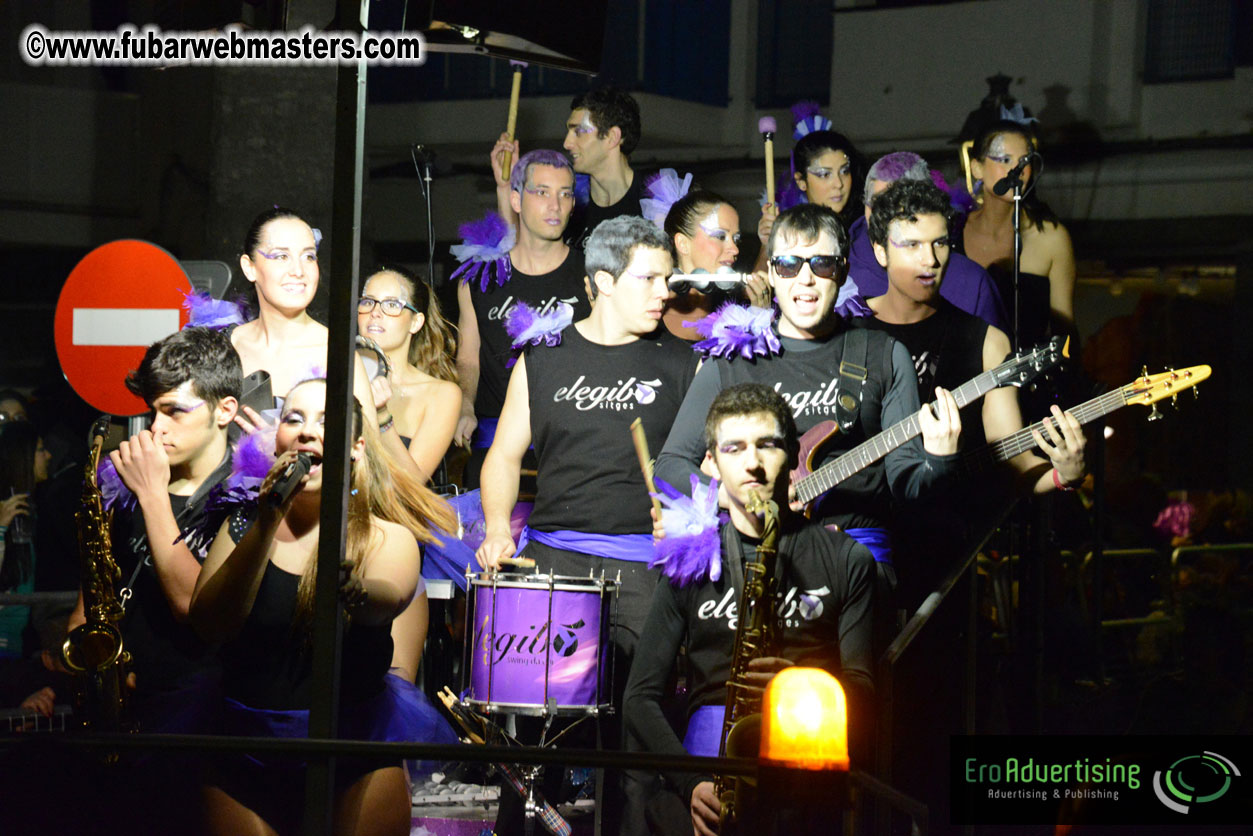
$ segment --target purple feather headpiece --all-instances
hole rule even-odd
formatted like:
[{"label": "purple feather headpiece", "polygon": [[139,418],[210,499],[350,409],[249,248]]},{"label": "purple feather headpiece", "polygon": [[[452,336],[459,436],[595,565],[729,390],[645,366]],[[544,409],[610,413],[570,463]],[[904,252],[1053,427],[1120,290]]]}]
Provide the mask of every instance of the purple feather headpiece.
[{"label": "purple feather headpiece", "polygon": [[458,230],[463,240],[461,244],[450,247],[451,254],[463,263],[451,274],[450,279],[459,279],[465,284],[478,278],[480,291],[485,292],[494,278],[497,286],[503,286],[509,281],[511,274],[511,264],[508,256],[516,241],[516,233],[512,225],[494,212],[489,212],[482,219],[462,225]]},{"label": "purple feather headpiece", "polygon": [[679,587],[704,578],[716,582],[721,576],[722,568],[719,526],[726,517],[719,512],[717,479],[705,486],[694,473],[691,477],[691,497],[685,496],[662,480],[656,480],[659,491],[653,495],[663,504],[662,523],[666,536],[654,543],[654,556],[649,564],[650,568],[660,568],[662,574]]},{"label": "purple feather headpiece", "polygon": [[106,457],[97,467],[97,484],[102,495],[103,507],[110,511],[120,509],[129,511],[136,506],[136,497],[124,483],[111,459]]},{"label": "purple feather headpiece", "polygon": [[755,356],[768,356],[779,353],[781,344],[772,327],[776,315],[773,309],[742,305],[727,301],[713,313],[694,323],[684,322],[685,326],[694,327],[705,339],[694,344],[694,349],[711,357],[724,357],[729,360],[736,356],[751,360]]},{"label": "purple feather headpiece", "polygon": [[820,105],[815,101],[801,101],[793,105],[791,109],[794,120],[793,140],[797,141],[812,132],[830,130],[833,122],[820,114]]},{"label": "purple feather headpiece", "polygon": [[254,493],[276,462],[275,447],[276,424],[268,423],[253,432],[242,437],[234,447],[231,472],[225,481],[225,485],[228,490],[240,489],[249,490]]},{"label": "purple feather headpiece", "polygon": [[1003,120],[1015,122],[1025,127],[1031,124],[1040,121],[1035,117],[1027,115],[1021,103],[1016,103],[1011,107],[1007,108],[1004,104],[999,107],[999,117]]},{"label": "purple feather headpiece", "polygon": [[573,308],[569,303],[559,302],[549,313],[541,314],[524,302],[517,302],[507,313],[505,319],[505,329],[512,341],[512,347],[515,353],[505,365],[510,368],[516,363],[517,355],[527,346],[545,344],[552,347],[561,343],[561,334],[573,321]]},{"label": "purple feather headpiece", "polygon": [[666,218],[673,204],[686,195],[690,188],[693,176],[689,171],[681,180],[674,168],[667,168],[659,171],[648,179],[645,184],[646,197],[640,200],[642,216],[651,221],[659,228],[664,228]]},{"label": "purple feather headpiece", "polygon": [[193,292],[184,294],[183,308],[189,313],[189,319],[186,328],[195,326],[220,329],[245,323],[248,319],[241,303],[215,299],[208,292]]}]

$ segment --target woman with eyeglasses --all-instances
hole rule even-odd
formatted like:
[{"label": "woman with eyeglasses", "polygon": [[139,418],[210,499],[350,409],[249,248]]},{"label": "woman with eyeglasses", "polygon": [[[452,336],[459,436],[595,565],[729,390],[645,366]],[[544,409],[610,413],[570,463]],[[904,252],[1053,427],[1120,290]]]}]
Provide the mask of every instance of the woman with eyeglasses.
[{"label": "woman with eyeglasses", "polygon": [[663,229],[672,240],[677,257],[676,273],[695,274],[689,281],[676,276],[670,283],[676,294],[667,304],[662,320],[672,334],[689,341],[701,340],[699,332],[683,323],[701,319],[729,299],[743,300],[760,307],[768,307],[771,297],[764,274],[745,283],[738,281],[719,282],[714,274],[731,271],[739,253],[740,227],[738,214],[732,205],[719,195],[696,189],[675,201],[666,214]]},{"label": "woman with eyeglasses", "polygon": [[451,327],[442,316],[437,298],[424,282],[400,269],[388,268],[377,271],[366,280],[358,305],[358,333],[375,341],[390,360],[391,373],[387,378],[375,380],[375,389],[385,389],[385,399],[376,395],[380,424],[386,424],[389,418],[395,422],[394,436],[414,463],[423,481],[429,480],[450,446],[458,418],[461,399],[453,357],[455,353],[455,338]]},{"label": "woman with eyeglasses", "polygon": [[975,139],[968,164],[979,206],[971,212],[955,244],[965,255],[987,269],[1011,313],[1014,302],[1013,273],[1013,187],[1007,187],[998,195],[995,188],[1022,160],[1028,163],[1022,171],[1023,193],[1020,222],[1021,240],[1017,344],[1032,347],[1050,336],[1073,331],[1074,315],[1075,260],[1069,233],[1049,207],[1038,198],[1035,187],[1038,157],[1027,160],[1028,155],[1035,155],[1036,142],[1030,126],[1004,118],[985,127]]},{"label": "woman with eyeglasses", "polygon": [[[258,317],[231,329],[231,341],[240,356],[245,377],[243,415],[235,420],[247,431],[263,422],[255,407],[267,408],[277,405],[276,393],[286,392],[314,368],[326,368],[329,330],[307,313],[321,280],[317,253],[322,235],[293,210],[276,207],[255,217],[246,234],[239,268],[256,290]],[[376,409],[363,363],[357,361],[353,389],[369,420],[376,420]]]}]

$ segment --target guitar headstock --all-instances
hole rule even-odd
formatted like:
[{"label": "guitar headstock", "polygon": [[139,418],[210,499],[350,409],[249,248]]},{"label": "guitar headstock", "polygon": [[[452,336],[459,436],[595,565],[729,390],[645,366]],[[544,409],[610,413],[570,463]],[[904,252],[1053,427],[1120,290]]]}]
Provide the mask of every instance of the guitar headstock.
[{"label": "guitar headstock", "polygon": [[1172,398],[1177,397],[1180,393],[1191,389],[1208,378],[1211,373],[1211,367],[1207,365],[1199,365],[1150,375],[1146,372],[1129,385],[1122,387],[1123,394],[1128,404],[1152,405],[1168,397]]},{"label": "guitar headstock", "polygon": [[1057,336],[1045,344],[1028,349],[1021,349],[1006,361],[992,371],[998,386],[1010,386],[1021,387],[1030,383],[1043,374],[1051,370],[1069,358],[1069,336]]}]

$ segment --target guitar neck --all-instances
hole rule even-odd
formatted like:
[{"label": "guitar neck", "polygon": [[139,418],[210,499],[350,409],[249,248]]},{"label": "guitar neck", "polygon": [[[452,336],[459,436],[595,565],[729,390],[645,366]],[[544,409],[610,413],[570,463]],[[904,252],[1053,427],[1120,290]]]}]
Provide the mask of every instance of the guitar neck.
[{"label": "guitar neck", "polygon": [[[871,465],[921,433],[921,428],[918,417],[915,413],[850,450],[795,483],[797,497],[807,504],[832,489],[835,485]],[[996,372],[984,372],[952,391],[959,410],[998,386]],[[936,408],[936,402],[931,403],[932,408]]]},{"label": "guitar neck", "polygon": [[[1035,448],[1036,444],[1031,432],[1037,430],[1047,438],[1043,422],[1039,422],[969,453],[966,458],[964,464],[971,469],[978,469],[1009,460],[1015,456]],[[1125,388],[1121,387],[1069,410],[1081,424],[1089,423],[1126,405],[1128,401]]]}]

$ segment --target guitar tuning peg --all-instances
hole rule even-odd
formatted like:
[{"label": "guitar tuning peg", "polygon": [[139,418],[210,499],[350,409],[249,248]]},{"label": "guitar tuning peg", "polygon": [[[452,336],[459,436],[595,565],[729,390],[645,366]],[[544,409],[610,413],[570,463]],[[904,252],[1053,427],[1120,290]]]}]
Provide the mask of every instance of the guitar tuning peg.
[{"label": "guitar tuning peg", "polygon": [[1194,397],[1194,401],[1199,398],[1199,388],[1194,385],[1191,390]]},{"label": "guitar tuning peg", "polygon": [[1178,395],[1177,393],[1171,396],[1171,403],[1172,405],[1177,411],[1178,407]]},{"label": "guitar tuning peg", "polygon": [[1145,381],[1147,383],[1149,379],[1149,374],[1147,370],[1147,364],[1142,367],[1142,377]]},{"label": "guitar tuning peg", "polygon": [[1164,417],[1158,408],[1157,403],[1153,403],[1151,409],[1151,411],[1147,419],[1150,422],[1162,419]]}]

